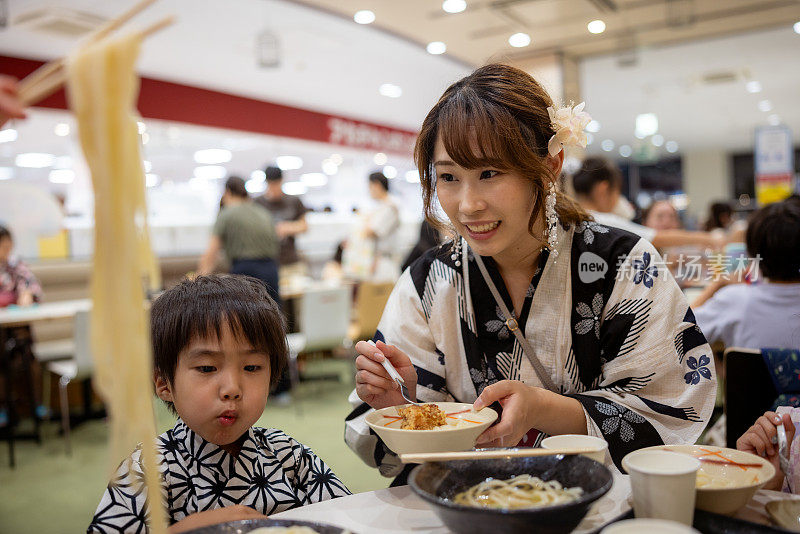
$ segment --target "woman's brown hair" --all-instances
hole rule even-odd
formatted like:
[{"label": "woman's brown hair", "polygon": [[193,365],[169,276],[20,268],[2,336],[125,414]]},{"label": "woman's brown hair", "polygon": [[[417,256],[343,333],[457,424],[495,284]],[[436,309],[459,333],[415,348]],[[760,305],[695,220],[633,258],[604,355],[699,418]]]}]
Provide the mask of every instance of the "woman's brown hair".
[{"label": "woman's brown hair", "polygon": [[[445,149],[452,160],[461,167],[472,169],[484,166],[514,171],[529,179],[533,186],[536,198],[528,227],[531,234],[537,220],[543,219],[544,199],[550,182],[557,179],[546,162],[549,140],[554,134],[547,108],[554,105],[552,99],[536,80],[522,70],[503,64],[491,64],[482,67],[450,86],[425,118],[416,143],[414,154],[423,191],[424,213],[427,220],[440,230],[447,226],[434,215],[435,183],[435,171],[433,166],[434,148],[438,135],[442,140]],[[556,210],[562,224],[574,224],[591,219],[571,198],[561,192],[557,192]],[[476,142],[480,154],[472,152]]]}]

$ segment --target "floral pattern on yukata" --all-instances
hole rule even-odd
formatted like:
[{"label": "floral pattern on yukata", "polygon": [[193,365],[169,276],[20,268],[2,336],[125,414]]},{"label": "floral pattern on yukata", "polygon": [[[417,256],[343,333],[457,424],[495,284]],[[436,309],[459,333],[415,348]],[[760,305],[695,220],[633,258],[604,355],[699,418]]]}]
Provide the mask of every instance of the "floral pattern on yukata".
[{"label": "floral pattern on yukata", "polygon": [[643,285],[649,289],[653,287],[655,278],[658,277],[658,270],[656,266],[651,264],[651,256],[648,252],[644,252],[641,260],[634,260],[633,264],[634,272],[634,283],[637,284],[643,283]]},{"label": "floral pattern on yukata", "polygon": [[593,298],[591,306],[583,302],[579,302],[576,307],[576,311],[583,319],[575,325],[575,332],[582,335],[587,333],[594,329],[596,338],[600,340],[600,314],[602,313],[603,305],[602,295],[598,292]]}]

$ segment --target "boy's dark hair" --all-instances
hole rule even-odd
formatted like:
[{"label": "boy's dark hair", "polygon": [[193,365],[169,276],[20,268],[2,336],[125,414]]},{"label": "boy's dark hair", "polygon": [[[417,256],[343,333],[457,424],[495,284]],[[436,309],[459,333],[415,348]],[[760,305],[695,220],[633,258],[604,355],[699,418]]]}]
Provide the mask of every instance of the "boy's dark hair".
[{"label": "boy's dark hair", "polygon": [[387,177],[381,172],[374,172],[369,175],[369,181],[380,184],[385,191],[389,192],[389,183]]},{"label": "boy's dark hair", "polygon": [[248,193],[245,186],[245,181],[240,177],[236,176],[232,176],[227,179],[225,186],[225,190],[234,196],[244,198],[248,198]]},{"label": "boy's dark hair", "polygon": [[576,195],[590,196],[595,186],[602,182],[607,181],[612,189],[620,189],[622,182],[621,173],[614,164],[604,158],[598,157],[588,157],[583,162],[580,168],[572,178],[573,185]]},{"label": "boy's dark hair", "polygon": [[0,240],[8,238],[8,239],[12,239],[12,236],[9,229],[4,226],[0,225]]},{"label": "boy's dark hair", "polygon": [[279,167],[273,166],[267,166],[265,169],[265,178],[267,182],[271,182],[280,181],[282,178],[282,171]]},{"label": "boy's dark hair", "polygon": [[288,355],[285,322],[281,309],[270,296],[265,285],[255,278],[239,275],[208,275],[184,280],[162,294],[153,302],[151,310],[151,326],[154,368],[157,374],[171,384],[174,380],[179,354],[195,339],[220,338],[223,324],[227,323],[236,338],[250,343],[254,349],[261,351],[269,356],[270,388],[277,383],[287,363]]},{"label": "boy's dark hair", "polygon": [[791,282],[800,281],[800,202],[792,201],[784,201],[767,205],[754,213],[750,219],[746,234],[746,241],[748,253],[752,257],[761,256],[759,267],[764,276],[776,281]]}]

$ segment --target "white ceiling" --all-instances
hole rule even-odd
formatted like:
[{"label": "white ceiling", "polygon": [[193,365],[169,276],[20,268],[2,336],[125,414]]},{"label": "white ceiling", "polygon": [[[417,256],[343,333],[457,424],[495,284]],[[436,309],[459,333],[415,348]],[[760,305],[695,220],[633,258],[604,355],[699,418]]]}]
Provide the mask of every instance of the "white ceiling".
[{"label": "white ceiling", "polygon": [[[655,113],[659,120],[659,132],[668,140],[676,140],[681,152],[716,148],[731,151],[753,149],[754,127],[766,125],[769,117],[774,114],[800,137],[800,36],[788,26],[783,28],[669,47],[638,51],[636,64],[630,67],[620,66],[617,56],[608,56],[586,59],[581,63],[582,96],[587,102],[586,110],[602,124],[589,151],[598,152],[601,139],[612,139],[618,148],[623,142],[632,145],[638,140],[634,137],[635,116],[640,113]],[[745,88],[746,81],[759,81],[762,87],[761,93],[748,93]],[[773,110],[765,113],[757,108],[758,102],[765,99],[771,102]],[[725,81],[710,83],[705,78],[717,78]]]},{"label": "white ceiling", "polygon": [[[545,53],[579,59],[582,95],[591,114],[603,125],[589,151],[596,151],[600,140],[610,138],[618,145],[632,142],[634,115],[644,112],[658,113],[661,134],[679,144],[681,151],[710,148],[738,150],[752,146],[752,131],[775,113],[796,132],[800,132],[800,109],[795,102],[800,86],[800,36],[791,31],[791,24],[800,20],[800,3],[796,0],[497,0],[469,0],[466,12],[452,16],[442,12],[440,0],[307,0],[302,3],[277,0],[161,0],[131,23],[136,28],[170,14],[178,15],[178,23],[145,42],[139,68],[143,75],[415,130],[445,87],[487,59],[525,60]],[[16,27],[12,22],[23,13],[46,6],[61,6],[112,17],[124,11],[134,0],[9,0],[10,27],[0,31],[0,54],[47,59],[65,54],[78,41]],[[267,28],[279,37],[281,66],[274,69],[259,68],[254,53],[256,35]],[[513,49],[505,42],[509,31],[529,31],[534,39],[529,49]],[[355,24],[351,17],[356,8],[376,11],[377,21],[368,27]],[[447,41],[450,50],[446,56],[431,56],[424,51],[424,43],[434,40]],[[699,82],[704,75],[733,72],[735,81],[710,86]],[[386,81],[401,86],[404,95],[396,99],[380,96],[376,89]],[[599,16],[609,24],[605,35],[588,35],[585,23]],[[747,78],[760,81],[764,92],[750,95],[743,88]],[[759,112],[756,103],[765,97],[773,103],[774,112]],[[619,67],[620,49],[624,57],[637,59],[633,67]]]},{"label": "white ceiling", "polygon": [[[424,49],[372,27],[359,26],[353,22],[297,4],[276,0],[161,0],[130,22],[132,28],[145,26],[170,14],[177,14],[178,22],[145,42],[139,63],[142,75],[335,114],[416,130],[427,112],[448,84],[469,72],[469,68],[456,61],[427,54]],[[0,54],[48,60],[63,55],[78,42],[76,38],[66,38],[33,31],[13,24],[17,17],[32,10],[51,6],[66,7],[111,18],[120,14],[133,4],[133,0],[9,0],[10,27],[0,31]],[[255,52],[257,35],[266,28],[278,34],[281,60],[280,68],[266,69],[258,67]],[[401,98],[387,98],[377,92],[382,83],[398,84],[404,92]]]}]

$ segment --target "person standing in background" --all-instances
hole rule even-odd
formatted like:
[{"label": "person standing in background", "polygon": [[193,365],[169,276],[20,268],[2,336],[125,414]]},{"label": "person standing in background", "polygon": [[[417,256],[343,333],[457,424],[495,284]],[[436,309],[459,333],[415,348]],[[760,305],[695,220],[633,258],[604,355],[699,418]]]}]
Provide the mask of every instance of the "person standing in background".
[{"label": "person standing in background", "polygon": [[730,205],[726,202],[714,202],[709,207],[709,215],[704,225],[704,230],[710,232],[716,229],[727,230],[732,222],[733,211]]},{"label": "person standing in background", "polygon": [[223,207],[215,222],[207,250],[200,259],[198,270],[199,275],[211,274],[216,264],[220,250],[224,251],[231,263],[230,274],[241,274],[255,277],[264,283],[273,299],[280,303],[278,279],[278,264],[276,260],[278,253],[278,238],[270,214],[250,200],[243,179],[233,175],[226,182],[222,199]]},{"label": "person standing in background", "polygon": [[285,194],[282,190],[282,172],[280,168],[273,166],[268,166],[265,170],[267,188],[263,195],[255,198],[255,202],[269,211],[275,224],[275,229],[280,240],[279,262],[282,269],[293,266],[300,261],[296,248],[295,237],[300,234],[305,233],[309,228],[304,214],[308,211],[299,198]]},{"label": "person standing in background", "polygon": [[374,172],[369,175],[369,190],[371,198],[376,201],[376,205],[367,218],[367,237],[375,241],[375,257],[373,269],[373,279],[380,280],[396,280],[400,274],[398,257],[398,238],[400,226],[400,214],[397,206],[389,194],[389,185],[388,180],[382,172]]}]

